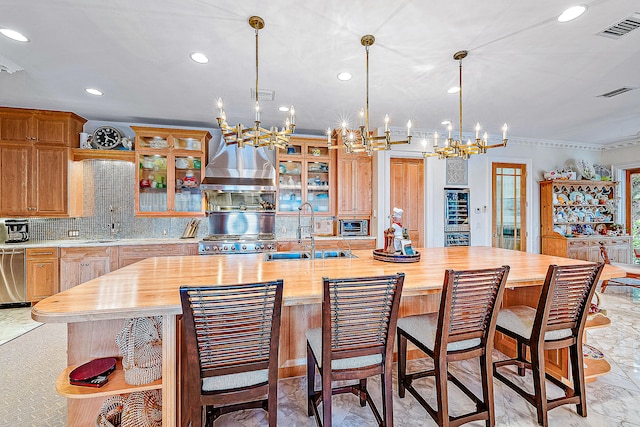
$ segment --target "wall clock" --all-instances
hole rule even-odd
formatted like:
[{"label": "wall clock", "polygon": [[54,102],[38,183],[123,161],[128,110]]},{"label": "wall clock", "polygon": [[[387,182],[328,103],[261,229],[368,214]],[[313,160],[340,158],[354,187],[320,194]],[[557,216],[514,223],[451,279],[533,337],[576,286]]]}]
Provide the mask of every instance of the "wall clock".
[{"label": "wall clock", "polygon": [[92,143],[96,148],[103,149],[112,149],[120,145],[123,135],[121,131],[114,127],[110,126],[101,126],[96,129],[93,133],[92,138]]}]

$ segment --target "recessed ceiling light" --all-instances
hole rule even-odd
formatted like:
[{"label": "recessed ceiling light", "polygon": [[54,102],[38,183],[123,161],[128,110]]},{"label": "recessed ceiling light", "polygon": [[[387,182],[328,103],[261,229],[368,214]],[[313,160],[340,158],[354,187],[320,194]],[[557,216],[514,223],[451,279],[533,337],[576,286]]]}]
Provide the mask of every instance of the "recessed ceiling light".
[{"label": "recessed ceiling light", "polygon": [[450,94],[457,93],[460,91],[460,87],[459,86],[456,86],[449,88],[447,92]]},{"label": "recessed ceiling light", "polygon": [[347,81],[352,79],[352,74],[348,72],[342,72],[337,75],[337,78],[342,81]]},{"label": "recessed ceiling light", "polygon": [[558,22],[567,22],[577,18],[583,14],[587,10],[587,5],[576,5],[578,6],[573,6],[565,10],[558,18]]},{"label": "recessed ceiling light", "polygon": [[0,28],[0,33],[13,40],[21,42],[27,42],[30,40],[25,36],[17,31],[6,28]]},{"label": "recessed ceiling light", "polygon": [[280,106],[279,109],[279,111],[283,112],[287,112],[291,109],[287,106]]},{"label": "recessed ceiling light", "polygon": [[195,62],[202,64],[206,64],[209,60],[207,56],[202,53],[196,52],[190,54],[190,58]]},{"label": "recessed ceiling light", "polygon": [[449,120],[445,120],[441,122],[441,124],[446,126],[447,125],[451,124],[451,121]]},{"label": "recessed ceiling light", "polygon": [[97,96],[102,96],[103,94],[103,92],[97,89],[93,88],[86,88],[85,91],[90,94]]}]

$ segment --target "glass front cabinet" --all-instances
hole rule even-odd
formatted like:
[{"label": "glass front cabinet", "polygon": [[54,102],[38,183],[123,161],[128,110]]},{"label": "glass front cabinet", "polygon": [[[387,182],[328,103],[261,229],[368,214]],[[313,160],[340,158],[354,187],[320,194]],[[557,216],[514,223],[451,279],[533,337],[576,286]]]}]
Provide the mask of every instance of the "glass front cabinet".
[{"label": "glass front cabinet", "polygon": [[136,216],[193,216],[205,213],[200,189],[200,184],[204,176],[208,142],[211,137],[208,131],[166,128],[132,127],[136,134],[135,144],[136,158]]},{"label": "glass front cabinet", "polygon": [[327,149],[326,140],[298,138],[292,138],[288,147],[278,149],[277,160],[278,185],[277,213],[297,212],[300,205],[307,200],[313,207],[314,212],[330,215],[335,212],[334,181],[333,177],[334,151]]}]

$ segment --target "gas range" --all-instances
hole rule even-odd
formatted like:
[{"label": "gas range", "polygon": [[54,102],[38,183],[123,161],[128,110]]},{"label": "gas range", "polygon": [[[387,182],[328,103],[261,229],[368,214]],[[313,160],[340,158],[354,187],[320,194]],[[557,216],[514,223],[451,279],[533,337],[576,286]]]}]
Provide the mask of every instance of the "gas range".
[{"label": "gas range", "polygon": [[271,252],[277,250],[277,242],[274,235],[270,234],[259,235],[250,235],[246,236],[234,235],[217,235],[209,236],[200,241],[198,252],[202,255],[229,254],[239,254],[254,253]]}]

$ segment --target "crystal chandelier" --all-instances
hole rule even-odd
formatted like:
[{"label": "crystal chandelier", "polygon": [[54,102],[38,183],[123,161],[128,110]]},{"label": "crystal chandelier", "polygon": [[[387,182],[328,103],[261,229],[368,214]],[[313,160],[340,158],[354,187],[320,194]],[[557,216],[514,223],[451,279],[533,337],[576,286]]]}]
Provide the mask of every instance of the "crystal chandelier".
[{"label": "crystal chandelier", "polygon": [[[456,141],[452,137],[452,125],[450,121],[447,126],[448,132],[448,138],[446,138],[443,145],[439,145],[437,132],[434,133],[433,148],[433,152],[423,152],[423,157],[438,157],[439,159],[456,158],[468,159],[471,155],[478,154],[485,154],[489,148],[506,147],[508,141],[506,136],[507,128],[506,122],[502,128],[502,142],[497,144],[488,145],[488,135],[486,131],[481,139],[479,133],[481,128],[478,122],[475,127],[475,142],[470,139],[463,143],[462,132],[462,61],[468,54],[466,50],[456,52],[453,56],[454,59],[459,61],[459,137]],[[424,142],[426,150],[426,139]]]},{"label": "crystal chandelier", "polygon": [[251,16],[248,21],[250,26],[255,29],[255,44],[256,48],[255,53],[256,72],[255,85],[255,119],[254,126],[248,128],[239,123],[235,127],[227,125],[226,116],[223,106],[222,98],[218,98],[217,104],[218,114],[217,121],[222,133],[223,139],[227,145],[237,144],[241,148],[247,145],[255,147],[267,147],[272,150],[276,147],[283,148],[289,144],[290,136],[293,132],[295,127],[295,111],[292,105],[290,109],[290,117],[286,119],[285,125],[280,131],[276,126],[266,129],[260,126],[260,113],[258,83],[258,46],[259,30],[263,28],[265,24],[263,19],[258,16]]},{"label": "crystal chandelier", "polygon": [[[408,144],[411,140],[411,129],[412,125],[410,119],[407,123],[407,139],[400,141],[392,141],[389,128],[389,116],[386,115],[384,121],[385,124],[384,135],[374,136],[369,126],[369,47],[374,44],[375,40],[374,35],[366,35],[361,38],[361,44],[365,46],[366,58],[366,93],[365,106],[360,112],[360,123],[359,130],[348,130],[346,121],[342,122],[340,134],[346,153],[357,152],[365,152],[370,155],[373,151],[390,150],[392,145],[397,144]],[[338,132],[332,132],[330,127],[327,133],[327,138],[328,148],[333,149],[341,148],[337,141]]]}]

